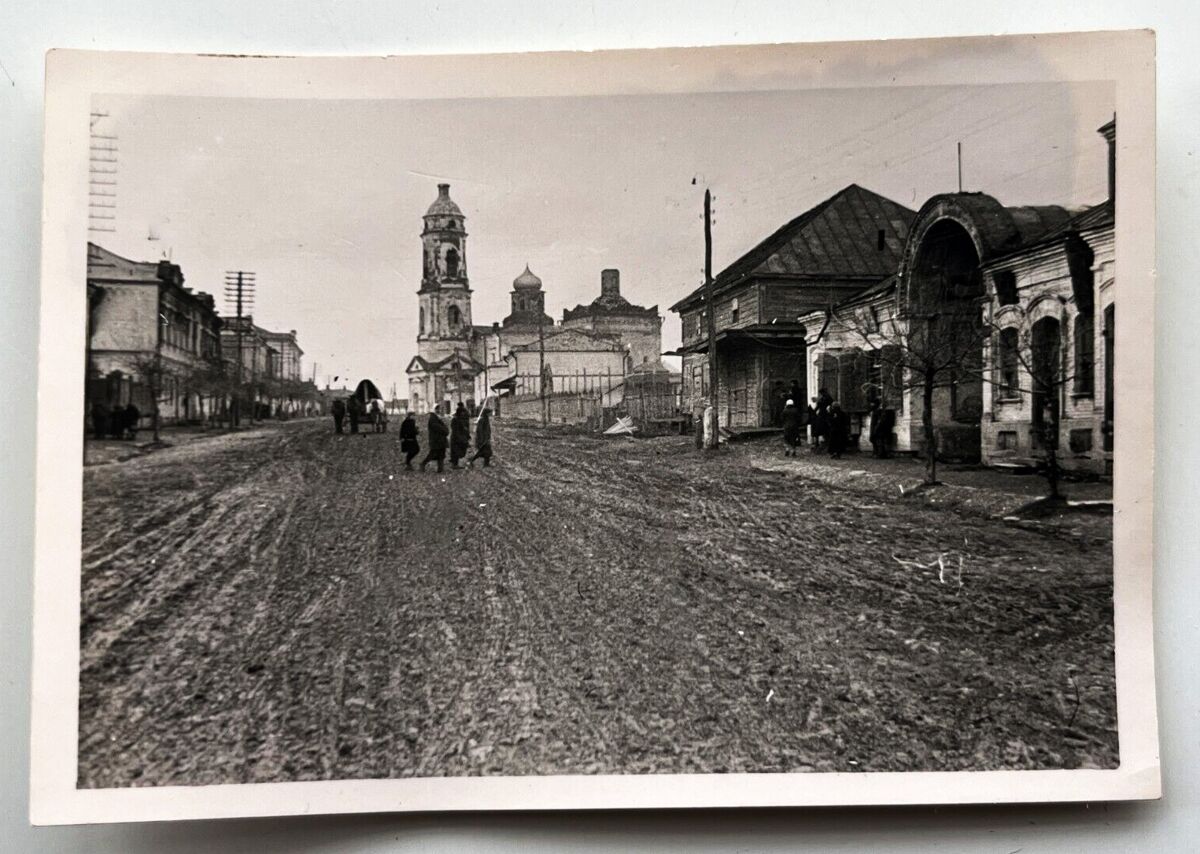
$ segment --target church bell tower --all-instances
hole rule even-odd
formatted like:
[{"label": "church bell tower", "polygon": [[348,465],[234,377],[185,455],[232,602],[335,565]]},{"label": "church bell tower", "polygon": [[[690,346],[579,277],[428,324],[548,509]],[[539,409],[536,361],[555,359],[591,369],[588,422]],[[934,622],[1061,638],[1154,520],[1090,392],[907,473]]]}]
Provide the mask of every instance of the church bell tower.
[{"label": "church bell tower", "polygon": [[468,345],[472,329],[471,301],[465,245],[467,235],[461,210],[450,197],[448,184],[439,184],[437,197],[424,216],[424,228],[422,234],[424,267],[419,297],[418,352],[427,362],[435,362],[461,351]]}]

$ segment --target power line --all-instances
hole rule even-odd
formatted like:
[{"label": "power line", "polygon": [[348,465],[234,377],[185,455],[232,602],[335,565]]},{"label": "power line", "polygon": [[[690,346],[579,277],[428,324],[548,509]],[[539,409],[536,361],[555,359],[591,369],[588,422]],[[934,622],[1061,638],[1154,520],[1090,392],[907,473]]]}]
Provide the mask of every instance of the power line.
[{"label": "power line", "polygon": [[[117,136],[113,133],[99,133],[110,113],[103,111],[91,111],[89,118],[90,141],[89,146],[89,181],[88,232],[116,233],[116,176],[119,170]],[[101,202],[96,199],[110,200]]]}]

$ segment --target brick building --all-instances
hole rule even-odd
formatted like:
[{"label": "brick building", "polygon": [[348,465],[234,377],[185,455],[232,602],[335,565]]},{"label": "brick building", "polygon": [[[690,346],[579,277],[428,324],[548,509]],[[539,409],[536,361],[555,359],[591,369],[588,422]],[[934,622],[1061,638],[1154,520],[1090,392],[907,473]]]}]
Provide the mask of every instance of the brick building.
[{"label": "brick building", "polygon": [[1063,468],[1096,473],[1111,472],[1113,453],[1113,368],[1115,357],[1115,120],[1098,129],[1109,146],[1109,195],[1103,203],[1080,210],[1061,206],[1007,207],[985,193],[955,193],[931,197],[916,215],[894,276],[843,300],[830,310],[810,311],[800,321],[812,332],[806,367],[809,388],[828,388],[851,414],[856,433],[865,433],[866,401],[875,394],[896,413],[895,448],[920,453],[924,442],[921,411],[924,395],[907,377],[889,376],[889,366],[900,363],[909,318],[923,316],[930,307],[946,311],[955,302],[978,314],[977,352],[963,354],[963,370],[940,377],[933,396],[933,420],[941,456],[989,463],[1037,463],[1053,441]]},{"label": "brick building", "polygon": [[634,304],[620,294],[620,272],[614,268],[601,271],[601,293],[591,303],[564,310],[562,324],[564,329],[578,329],[610,336],[627,346],[633,365],[658,365],[662,354],[661,337],[662,318],[657,306],[643,307]]},{"label": "brick building", "polygon": [[[219,369],[221,354],[221,325],[211,295],[184,287],[184,276],[179,266],[167,261],[138,263],[89,242],[87,274],[88,313],[86,410],[96,403],[112,406],[135,403],[146,418],[154,409],[153,385],[158,384],[157,406],[162,424],[203,418],[213,403],[202,389],[201,374]],[[150,375],[157,374],[157,384]]]}]

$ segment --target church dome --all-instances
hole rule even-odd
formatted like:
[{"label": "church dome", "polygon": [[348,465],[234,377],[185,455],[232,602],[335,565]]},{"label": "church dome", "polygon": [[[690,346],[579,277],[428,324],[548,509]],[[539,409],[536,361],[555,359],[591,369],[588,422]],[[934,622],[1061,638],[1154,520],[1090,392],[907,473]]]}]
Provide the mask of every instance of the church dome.
[{"label": "church dome", "polygon": [[542,286],[542,281],[539,277],[532,273],[527,263],[524,272],[515,279],[513,283],[515,289],[540,289]]},{"label": "church dome", "polygon": [[462,212],[455,202],[449,197],[449,184],[439,184],[438,187],[439,192],[438,196],[428,209],[425,216],[453,216],[462,217]]}]

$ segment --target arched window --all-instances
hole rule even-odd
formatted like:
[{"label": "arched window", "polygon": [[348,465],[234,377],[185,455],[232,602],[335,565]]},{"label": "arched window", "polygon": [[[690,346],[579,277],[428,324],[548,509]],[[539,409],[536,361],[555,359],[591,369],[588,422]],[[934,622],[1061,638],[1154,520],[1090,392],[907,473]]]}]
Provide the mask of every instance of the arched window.
[{"label": "arched window", "polygon": [[1007,327],[1000,332],[998,344],[999,387],[998,391],[1000,399],[1011,399],[1019,397],[1020,378],[1019,373],[1019,334],[1016,327]]},{"label": "arched window", "polygon": [[425,331],[425,311],[423,306],[419,308],[419,333],[424,335]]},{"label": "arched window", "polygon": [[457,278],[459,274],[460,259],[458,251],[451,247],[446,253],[445,260],[446,274],[448,278]]},{"label": "arched window", "polygon": [[448,228],[452,229],[456,228],[456,222],[453,218],[448,221]]},{"label": "arched window", "polygon": [[462,317],[460,309],[455,305],[450,305],[447,311],[447,322],[450,329],[455,330],[462,324]]},{"label": "arched window", "polygon": [[1074,393],[1080,395],[1090,395],[1094,393],[1094,315],[1082,312],[1074,319]]}]

